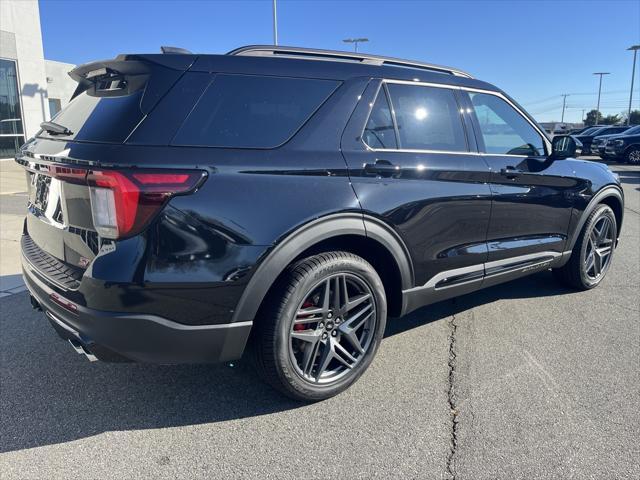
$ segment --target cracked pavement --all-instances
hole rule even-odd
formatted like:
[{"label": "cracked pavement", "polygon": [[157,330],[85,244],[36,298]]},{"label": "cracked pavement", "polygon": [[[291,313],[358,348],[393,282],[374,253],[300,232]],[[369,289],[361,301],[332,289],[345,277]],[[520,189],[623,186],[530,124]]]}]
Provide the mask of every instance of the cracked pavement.
[{"label": "cracked pavement", "polygon": [[[31,311],[25,292],[0,298],[0,479],[115,478],[323,478],[332,477],[357,478],[500,479],[537,478],[639,478],[640,390],[640,214],[640,168],[614,165],[624,183],[627,205],[621,242],[607,278],[598,289],[578,293],[559,286],[548,271],[425,308],[388,324],[386,337],[372,366],[350,390],[328,401],[306,406],[284,399],[259,381],[243,361],[233,366],[154,366],[89,363],[58,338],[40,313]],[[2,212],[13,211],[9,197],[2,196]]]}]

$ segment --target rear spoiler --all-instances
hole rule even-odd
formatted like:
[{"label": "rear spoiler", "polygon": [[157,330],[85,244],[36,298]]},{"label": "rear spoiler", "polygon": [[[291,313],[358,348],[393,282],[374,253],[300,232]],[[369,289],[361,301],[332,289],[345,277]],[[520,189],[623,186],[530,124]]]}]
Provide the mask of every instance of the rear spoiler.
[{"label": "rear spoiler", "polygon": [[107,97],[127,95],[139,90],[145,89],[141,105],[142,112],[147,114],[164,94],[196,60],[198,56],[191,54],[151,54],[147,55],[120,55],[114,59],[91,62],[78,66],[69,72],[69,76],[79,83],[71,98],[73,99],[84,92],[91,96]]}]

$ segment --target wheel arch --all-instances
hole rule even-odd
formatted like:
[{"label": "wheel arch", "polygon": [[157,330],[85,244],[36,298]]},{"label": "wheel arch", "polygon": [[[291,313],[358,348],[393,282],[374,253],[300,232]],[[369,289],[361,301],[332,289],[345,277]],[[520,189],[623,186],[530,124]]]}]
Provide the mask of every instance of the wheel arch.
[{"label": "wheel arch", "polygon": [[605,204],[611,207],[615,214],[617,226],[617,234],[619,238],[624,214],[624,197],[621,189],[618,186],[610,185],[603,188],[593,196],[582,213],[580,219],[573,232],[569,246],[569,250],[573,249],[578,238],[589,216],[599,204]]},{"label": "wheel arch", "polygon": [[310,222],[300,227],[280,240],[262,260],[246,286],[234,313],[233,322],[254,320],[263,302],[278,279],[292,262],[323,251],[338,250],[348,251],[362,257],[374,266],[379,273],[385,287],[391,316],[399,315],[402,310],[402,290],[413,287],[413,269],[408,249],[398,234],[382,221],[359,213],[346,213],[329,215]]}]

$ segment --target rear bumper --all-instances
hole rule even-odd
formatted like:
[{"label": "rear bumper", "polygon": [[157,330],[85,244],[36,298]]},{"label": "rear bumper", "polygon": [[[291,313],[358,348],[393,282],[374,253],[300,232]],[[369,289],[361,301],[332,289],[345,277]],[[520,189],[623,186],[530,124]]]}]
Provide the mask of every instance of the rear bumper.
[{"label": "rear bumper", "polygon": [[52,299],[52,295],[57,293],[46,284],[35,269],[23,256],[22,263],[25,282],[32,296],[54,326],[60,336],[71,341],[75,346],[79,345],[89,353],[99,359],[107,361],[118,361],[127,360],[140,362],[166,364],[223,362],[241,358],[251,329],[252,321],[210,325],[187,325],[175,322],[156,315],[137,314],[126,314],[90,309],[80,305],[73,306],[73,311]]}]

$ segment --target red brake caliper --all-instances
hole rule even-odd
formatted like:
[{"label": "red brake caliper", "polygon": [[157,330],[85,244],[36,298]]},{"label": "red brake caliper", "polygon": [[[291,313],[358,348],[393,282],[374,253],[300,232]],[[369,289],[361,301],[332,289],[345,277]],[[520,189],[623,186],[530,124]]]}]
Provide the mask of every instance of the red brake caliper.
[{"label": "red brake caliper", "polygon": [[[301,324],[295,324],[293,329],[296,331],[300,331],[308,329],[308,324],[304,324],[300,323]],[[303,303],[302,308],[307,308],[312,307],[315,305],[311,302],[309,301],[305,301],[307,302]]]}]

